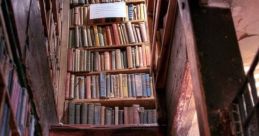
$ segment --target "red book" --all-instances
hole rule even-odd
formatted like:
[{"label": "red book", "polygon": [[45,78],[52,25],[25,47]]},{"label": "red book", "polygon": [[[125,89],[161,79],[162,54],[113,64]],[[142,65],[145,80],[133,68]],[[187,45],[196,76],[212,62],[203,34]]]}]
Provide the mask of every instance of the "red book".
[{"label": "red book", "polygon": [[120,45],[120,39],[119,32],[117,26],[117,24],[112,24],[113,31],[114,37],[115,45]]},{"label": "red book", "polygon": [[86,84],[85,90],[86,88],[86,92],[85,95],[86,93],[86,98],[89,99],[91,99],[91,77],[90,76],[86,76],[86,78],[85,83],[86,81],[85,86]]},{"label": "red book", "polygon": [[67,71],[73,71],[73,67],[74,65],[73,62],[74,64],[73,59],[73,51],[75,51],[71,48],[68,49],[67,60]]},{"label": "red book", "polygon": [[150,58],[151,60],[150,53],[150,46],[146,46],[145,50],[146,48],[146,55],[145,53],[146,57],[146,65],[149,66],[151,65],[151,61]]},{"label": "red book", "polygon": [[108,45],[109,46],[113,45],[112,36],[111,30],[110,26],[106,26],[105,29],[106,30],[106,34],[107,38],[106,37]]}]

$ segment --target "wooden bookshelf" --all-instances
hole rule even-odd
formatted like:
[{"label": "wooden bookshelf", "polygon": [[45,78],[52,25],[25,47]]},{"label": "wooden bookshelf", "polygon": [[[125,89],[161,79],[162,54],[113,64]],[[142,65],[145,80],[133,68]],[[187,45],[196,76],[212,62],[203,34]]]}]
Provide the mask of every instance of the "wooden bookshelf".
[{"label": "wooden bookshelf", "polygon": [[102,103],[100,104],[108,107],[111,106],[118,106],[120,107],[129,106],[127,107],[131,106],[136,103],[146,108],[155,108],[155,98],[153,97],[148,97],[144,98],[145,97],[141,98],[117,98],[101,99],[74,99],[70,100],[71,102],[80,103]]},{"label": "wooden bookshelf", "polygon": [[[124,20],[116,21],[118,20],[114,21],[110,22],[111,21],[106,22],[104,21],[100,22],[96,21],[98,22],[92,22],[86,25],[77,25],[78,27],[91,26],[99,26],[110,25],[116,23],[120,24],[121,23],[125,23],[129,22],[133,24],[135,23],[144,22],[146,21],[144,20],[136,20],[122,21]],[[69,27],[72,29],[76,27],[73,25]]]},{"label": "wooden bookshelf", "polygon": [[[72,8],[80,6],[79,7],[85,6],[83,7],[87,7],[92,4],[70,4],[71,9]],[[146,1],[144,0],[131,0],[129,1],[125,1],[126,4],[135,3],[142,3]],[[97,4],[102,4],[100,3],[94,3]]]},{"label": "wooden bookshelf", "polygon": [[88,72],[83,72],[85,71],[81,72],[74,72],[70,71],[70,73],[77,75],[97,75],[101,73],[112,74],[121,74],[119,73],[123,74],[127,74],[138,73],[148,73],[150,72],[150,68],[148,67],[144,68],[146,67],[142,68],[138,68],[126,69],[110,70],[108,71],[104,71]]},{"label": "wooden bookshelf", "polygon": [[140,43],[128,44],[115,45],[107,46],[97,46],[99,47],[94,46],[88,47],[83,47],[75,48],[73,49],[87,50],[102,51],[106,51],[114,49],[123,48],[125,48],[129,46],[135,47],[134,46],[148,45],[151,43],[145,42],[144,43]]}]

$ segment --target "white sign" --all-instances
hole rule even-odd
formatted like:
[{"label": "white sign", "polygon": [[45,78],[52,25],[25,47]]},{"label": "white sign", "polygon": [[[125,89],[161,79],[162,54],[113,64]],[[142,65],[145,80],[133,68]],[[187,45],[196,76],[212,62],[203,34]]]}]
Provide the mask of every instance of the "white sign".
[{"label": "white sign", "polygon": [[95,4],[91,4],[90,7],[90,19],[107,18],[126,17],[126,6],[125,2],[117,2],[113,3],[107,3]]}]

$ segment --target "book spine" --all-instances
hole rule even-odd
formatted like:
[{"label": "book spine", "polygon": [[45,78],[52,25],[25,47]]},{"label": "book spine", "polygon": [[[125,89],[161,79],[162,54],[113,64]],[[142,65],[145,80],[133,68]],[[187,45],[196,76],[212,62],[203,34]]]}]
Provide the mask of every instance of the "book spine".
[{"label": "book spine", "polygon": [[128,107],[124,107],[124,123],[125,125],[129,124],[128,118],[129,120],[128,113]]},{"label": "book spine", "polygon": [[142,97],[142,78],[140,74],[136,74],[135,77],[136,91],[136,97]]},{"label": "book spine", "polygon": [[75,104],[71,102],[68,104],[69,110],[69,114],[68,119],[69,117],[68,121],[70,121],[67,123],[71,124],[75,124]]},{"label": "book spine", "polygon": [[115,116],[114,114],[115,118],[114,116],[115,120],[115,123],[113,124],[118,125],[119,125],[119,107],[115,107]]},{"label": "book spine", "polygon": [[99,79],[100,81],[100,98],[106,98],[107,97],[106,90],[106,75],[104,73],[100,73]]},{"label": "book spine", "polygon": [[83,103],[81,107],[81,124],[87,124],[88,110],[88,105],[85,103]]},{"label": "book spine", "polygon": [[100,125],[101,124],[100,120],[101,114],[100,115],[101,111],[101,104],[97,103],[96,105],[95,103],[94,112],[94,124],[96,125]]},{"label": "book spine", "polygon": [[94,116],[95,112],[94,114],[95,110],[95,107],[93,103],[89,103],[88,106],[88,122],[87,120],[88,124],[94,124]]},{"label": "book spine", "polygon": [[80,113],[81,109],[80,111],[81,105],[80,104],[76,104],[75,107],[75,124],[80,124],[81,120],[80,122],[80,117],[81,117]]},{"label": "book spine", "polygon": [[147,37],[147,33],[146,26],[144,22],[141,22],[139,23],[141,35],[143,42],[147,42],[148,41]]},{"label": "book spine", "polygon": [[120,38],[119,33],[117,28],[117,24],[112,24],[112,26],[114,37],[115,45],[120,45]]},{"label": "book spine", "polygon": [[140,107],[138,104],[134,104],[132,108],[133,108],[133,124],[140,124],[139,110],[139,106]]},{"label": "book spine", "polygon": [[129,43],[135,43],[136,42],[134,36],[131,23],[129,22],[127,22],[126,25],[127,30],[129,38]]},{"label": "book spine", "polygon": [[86,97],[87,99],[91,99],[91,76],[86,76]]}]

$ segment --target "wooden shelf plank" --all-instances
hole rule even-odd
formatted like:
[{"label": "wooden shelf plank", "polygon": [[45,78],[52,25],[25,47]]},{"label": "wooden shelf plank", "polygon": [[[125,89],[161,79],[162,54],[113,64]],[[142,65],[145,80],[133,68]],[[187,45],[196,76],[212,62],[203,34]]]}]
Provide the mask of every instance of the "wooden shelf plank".
[{"label": "wooden shelf plank", "polygon": [[76,75],[96,75],[101,73],[114,74],[120,74],[124,73],[124,74],[139,73],[150,73],[150,67],[143,67],[145,68],[141,68],[125,69],[114,70],[104,71],[88,72],[77,72],[67,71],[69,72]]},{"label": "wooden shelf plank", "polygon": [[[106,22],[96,22],[90,23],[86,25],[76,25],[76,26],[80,27],[87,26],[100,26],[107,25],[111,25],[115,23],[125,23],[129,22],[134,24],[135,23],[144,22],[147,20],[134,20],[126,21],[120,20],[122,21],[118,21]],[[75,28],[75,25],[73,25],[71,26],[69,27],[71,28]]]},{"label": "wooden shelf plank", "polygon": [[96,47],[98,46],[85,47],[73,48],[73,49],[88,50],[103,51],[101,50],[106,51],[108,50],[106,49],[114,49],[121,48],[125,48],[129,46],[139,46],[144,45],[148,46],[151,44],[147,42],[143,42],[145,43],[140,43],[126,44],[117,45],[105,46],[100,46]]},{"label": "wooden shelf plank", "polygon": [[116,106],[123,107],[127,106],[129,107],[133,105],[134,104],[138,104],[146,108],[155,108],[155,98],[153,97],[147,97],[145,98],[118,98],[102,99],[75,99],[69,100],[69,101],[77,103],[101,103],[101,105],[108,106]]},{"label": "wooden shelf plank", "polygon": [[[137,3],[143,3],[146,1],[144,0],[129,0],[124,2],[126,2],[126,4]],[[92,4],[70,4],[70,7],[75,7],[80,6],[80,7],[84,6],[88,6]],[[95,3],[98,4],[103,4],[101,3]],[[111,3],[113,2],[108,2]]]}]

